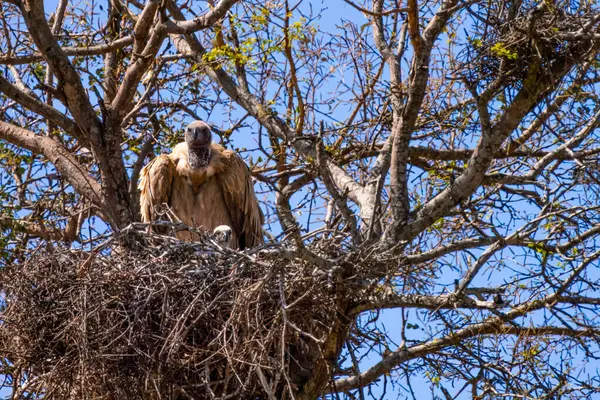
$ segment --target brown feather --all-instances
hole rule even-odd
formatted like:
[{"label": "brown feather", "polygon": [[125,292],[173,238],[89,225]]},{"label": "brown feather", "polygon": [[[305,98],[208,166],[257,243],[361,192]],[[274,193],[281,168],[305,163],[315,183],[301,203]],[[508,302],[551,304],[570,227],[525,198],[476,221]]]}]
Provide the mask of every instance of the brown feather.
[{"label": "brown feather", "polygon": [[239,155],[232,151],[228,150],[224,150],[221,154],[225,168],[220,180],[226,205],[230,213],[233,225],[233,230],[239,234],[240,248],[249,247],[253,247],[263,243],[262,228],[264,218],[255,195],[250,171]]},{"label": "brown feather", "polygon": [[[232,238],[229,246],[241,249],[258,245],[263,242],[262,229],[264,218],[255,195],[250,171],[239,155],[216,144],[211,147],[211,159],[207,168],[193,168],[189,167],[187,147],[187,143],[179,143],[168,156],[159,156],[148,164],[142,171],[140,184],[141,194],[140,200],[143,222],[149,222],[158,218],[161,205],[166,204],[170,211],[170,217],[187,225],[211,232],[219,225],[229,225],[232,229]],[[182,231],[176,234],[180,239],[191,240],[196,239],[196,234]]]},{"label": "brown feather", "polygon": [[139,187],[141,191],[140,200],[142,222],[150,222],[158,219],[159,215],[165,212],[163,204],[169,204],[173,179],[176,174],[175,166],[170,157],[165,155],[162,155],[157,157],[142,169]]}]

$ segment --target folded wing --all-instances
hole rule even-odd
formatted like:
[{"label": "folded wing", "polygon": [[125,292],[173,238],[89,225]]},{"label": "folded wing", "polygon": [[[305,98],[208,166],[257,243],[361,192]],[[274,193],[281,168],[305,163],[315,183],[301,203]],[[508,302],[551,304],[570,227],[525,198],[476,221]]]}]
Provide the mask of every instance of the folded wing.
[{"label": "folded wing", "polygon": [[242,159],[235,153],[229,150],[224,150],[220,155],[225,167],[220,175],[220,179],[224,200],[229,211],[232,222],[234,226],[232,227],[239,237],[239,248],[241,249],[253,247],[263,243],[262,225],[264,221],[264,216],[259,206],[258,201],[254,192],[253,183],[250,171]]},{"label": "folded wing", "polygon": [[143,168],[141,172],[141,179],[139,185],[139,189],[141,190],[140,199],[141,214],[143,222],[150,222],[159,220],[162,214],[164,214],[168,207],[172,190],[172,185],[176,170],[173,161],[166,155],[160,155],[154,159]]}]

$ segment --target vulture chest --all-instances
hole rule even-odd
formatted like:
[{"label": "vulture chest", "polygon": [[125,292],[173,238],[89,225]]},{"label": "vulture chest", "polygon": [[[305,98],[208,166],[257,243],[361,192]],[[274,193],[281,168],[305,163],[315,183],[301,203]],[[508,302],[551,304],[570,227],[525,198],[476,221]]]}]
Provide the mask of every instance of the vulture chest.
[{"label": "vulture chest", "polygon": [[[236,233],[232,223],[229,211],[226,206],[223,195],[222,188],[217,174],[213,176],[200,185],[194,185],[188,177],[179,175],[174,178],[170,201],[170,207],[176,217],[180,219],[184,224],[210,232],[220,225],[227,225],[232,228],[233,234],[231,240],[232,245],[238,242]],[[196,240],[196,235],[190,232],[181,231],[176,234],[178,238],[186,240]]]}]

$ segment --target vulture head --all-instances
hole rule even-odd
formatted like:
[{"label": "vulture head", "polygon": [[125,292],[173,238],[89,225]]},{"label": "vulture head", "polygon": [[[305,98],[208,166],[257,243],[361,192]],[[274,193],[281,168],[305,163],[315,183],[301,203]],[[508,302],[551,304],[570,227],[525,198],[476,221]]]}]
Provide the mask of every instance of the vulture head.
[{"label": "vulture head", "polygon": [[209,125],[202,121],[194,121],[186,127],[185,135],[185,139],[188,149],[188,157],[189,165],[193,168],[205,168],[209,165],[211,157],[211,144],[212,142],[211,129]]},{"label": "vulture head", "polygon": [[212,238],[222,247],[230,247],[230,243],[232,235],[232,230],[229,226],[225,225],[221,225],[216,227],[213,232]]}]

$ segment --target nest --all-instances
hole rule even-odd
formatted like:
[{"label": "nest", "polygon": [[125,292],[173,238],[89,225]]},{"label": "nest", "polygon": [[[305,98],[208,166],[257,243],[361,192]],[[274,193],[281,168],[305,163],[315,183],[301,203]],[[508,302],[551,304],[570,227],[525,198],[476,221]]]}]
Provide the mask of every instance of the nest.
[{"label": "nest", "polygon": [[471,82],[481,81],[490,83],[502,73],[508,84],[520,82],[528,76],[530,66],[534,66],[536,71],[545,71],[550,69],[555,63],[570,57],[581,58],[590,50],[593,42],[592,35],[580,34],[580,28],[590,22],[584,16],[567,12],[568,6],[545,2],[522,2],[520,6],[509,2],[492,3],[481,9],[478,14],[474,13],[476,22],[472,36],[468,38],[470,45],[457,57],[463,61],[458,68],[469,71],[468,77]]},{"label": "nest", "polygon": [[0,329],[0,347],[9,351],[5,355],[13,377],[28,380],[26,391],[48,398],[106,399],[143,398],[284,398],[311,374],[307,370],[320,355],[319,346],[325,339],[336,316],[336,293],[330,281],[306,262],[281,256],[281,250],[263,250],[242,253],[221,248],[209,240],[189,244],[166,236],[132,233],[127,235],[127,250],[123,250],[122,240],[114,240],[93,252],[55,248],[37,251],[24,263],[3,270],[2,284],[6,302]]}]

